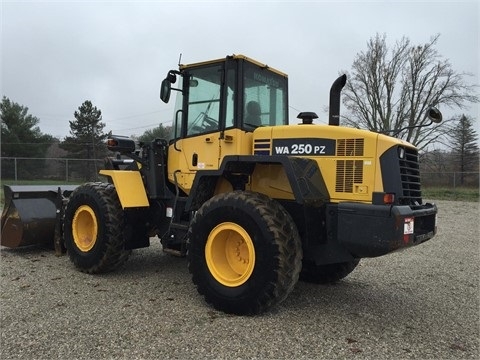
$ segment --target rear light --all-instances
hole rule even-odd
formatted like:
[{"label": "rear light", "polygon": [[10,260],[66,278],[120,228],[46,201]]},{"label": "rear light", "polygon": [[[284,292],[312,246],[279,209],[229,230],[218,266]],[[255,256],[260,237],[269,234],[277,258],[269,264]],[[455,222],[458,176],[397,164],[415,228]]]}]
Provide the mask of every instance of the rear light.
[{"label": "rear light", "polygon": [[373,191],[372,198],[372,204],[375,205],[392,205],[394,204],[398,201],[395,193],[374,192]]},{"label": "rear light", "polygon": [[383,196],[383,203],[386,204],[393,204],[395,201],[395,194],[391,193],[385,193]]},{"label": "rear light", "polygon": [[119,152],[122,154],[129,154],[134,152],[136,148],[136,145],[134,140],[124,136],[115,135],[111,135],[107,140],[106,145],[107,143],[107,147],[110,151]]},{"label": "rear light", "polygon": [[116,139],[110,139],[110,137],[107,141],[107,146],[110,147],[114,147],[118,146],[118,141],[114,140]]}]

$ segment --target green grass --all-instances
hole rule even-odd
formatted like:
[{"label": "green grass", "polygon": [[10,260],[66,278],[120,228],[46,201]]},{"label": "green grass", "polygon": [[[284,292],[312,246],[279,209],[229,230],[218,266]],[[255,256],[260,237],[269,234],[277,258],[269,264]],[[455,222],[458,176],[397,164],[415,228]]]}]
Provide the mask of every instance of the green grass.
[{"label": "green grass", "polygon": [[471,202],[479,202],[479,190],[475,188],[463,188],[459,187],[455,188],[431,187],[433,188],[422,188],[422,198],[427,199],[442,200],[466,201]]}]

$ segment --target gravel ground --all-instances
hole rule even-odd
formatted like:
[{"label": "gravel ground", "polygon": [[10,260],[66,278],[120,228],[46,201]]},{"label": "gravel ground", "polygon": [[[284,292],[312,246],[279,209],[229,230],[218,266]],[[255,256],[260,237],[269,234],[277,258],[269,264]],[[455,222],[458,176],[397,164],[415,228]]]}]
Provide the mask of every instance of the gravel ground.
[{"label": "gravel ground", "polygon": [[287,300],[271,311],[261,316],[245,317],[227,315],[210,308],[196,292],[186,268],[186,261],[162,253],[157,242],[149,248],[135,251],[121,270],[105,275],[86,275],[75,270],[66,256],[56,257],[52,251],[35,248],[21,249],[1,249],[0,297],[1,311],[0,359],[115,359],[210,358],[331,359],[346,358],[391,359],[450,359],[479,358],[479,203],[439,201],[439,232],[436,238],[416,248],[374,259],[365,259],[351,275],[336,285],[320,286],[300,282]]}]

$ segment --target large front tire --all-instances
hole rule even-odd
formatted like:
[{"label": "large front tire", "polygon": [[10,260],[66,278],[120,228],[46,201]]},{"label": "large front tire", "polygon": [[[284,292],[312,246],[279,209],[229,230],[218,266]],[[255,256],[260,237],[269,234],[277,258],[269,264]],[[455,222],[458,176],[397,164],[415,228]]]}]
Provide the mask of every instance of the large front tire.
[{"label": "large front tire", "polygon": [[123,264],[128,258],[130,251],[125,249],[124,226],[124,215],[114,185],[106,183],[87,183],[80,186],[71,194],[65,211],[64,228],[65,247],[71,260],[77,268],[86,273],[101,273],[111,271]]},{"label": "large front tire", "polygon": [[293,289],[298,279],[301,268],[302,251],[301,240],[292,218],[278,202],[258,193],[237,191],[218,195],[210,199],[197,211],[189,230],[188,250],[187,255],[189,270],[199,293],[218,310],[241,315],[261,313],[284,300]]}]

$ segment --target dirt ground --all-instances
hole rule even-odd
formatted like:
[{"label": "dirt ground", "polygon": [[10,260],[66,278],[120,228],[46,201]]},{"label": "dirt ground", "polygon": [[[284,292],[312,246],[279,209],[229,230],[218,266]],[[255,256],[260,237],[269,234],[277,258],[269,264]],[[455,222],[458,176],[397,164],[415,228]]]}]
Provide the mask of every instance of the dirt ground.
[{"label": "dirt ground", "polygon": [[155,243],[149,248],[135,251],[125,266],[114,273],[93,276],[77,272],[66,256],[56,257],[52,251],[37,248],[13,249],[1,248],[0,293],[0,359],[159,359],[163,358],[192,359],[208,358],[239,359],[350,359],[479,359],[480,324],[479,319],[480,216],[478,203],[438,201],[438,235],[428,242],[417,247],[375,259],[364,259],[353,273],[338,284],[322,286],[299,282],[292,294],[279,306],[264,315],[252,317],[231,316],[214,310],[205,303],[191,282],[185,260],[163,254],[159,244]]}]

